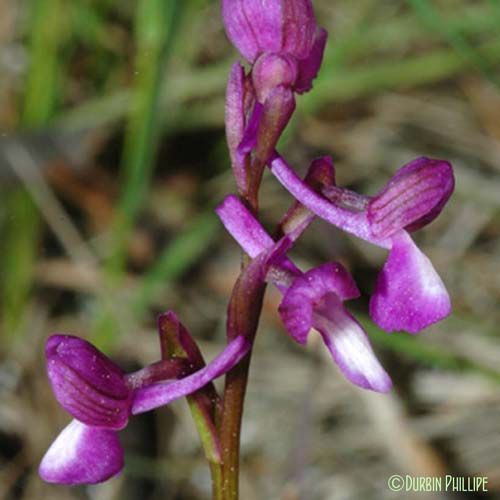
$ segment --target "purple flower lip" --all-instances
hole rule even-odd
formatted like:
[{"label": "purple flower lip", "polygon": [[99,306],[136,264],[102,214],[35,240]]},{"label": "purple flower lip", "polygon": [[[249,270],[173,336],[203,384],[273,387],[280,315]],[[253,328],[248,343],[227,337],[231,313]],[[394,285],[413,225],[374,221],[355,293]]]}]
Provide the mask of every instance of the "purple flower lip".
[{"label": "purple flower lip", "polygon": [[297,278],[288,289],[279,307],[279,313],[288,330],[297,342],[305,344],[310,330],[313,326],[313,316],[315,306],[320,303],[324,296],[329,293],[334,293],[342,301],[359,297],[360,293],[353,279],[342,265],[332,262],[318,267]]},{"label": "purple flower lip", "polygon": [[400,169],[386,186],[368,203],[367,216],[372,234],[377,238],[388,238],[403,228],[409,231],[414,231],[432,222],[439,214],[452,194],[454,187],[454,179],[452,167],[448,162],[421,157],[411,162]]},{"label": "purple flower lip", "polygon": [[429,260],[418,248],[413,242],[408,233],[401,231],[394,239],[388,258],[377,280],[374,292],[370,300],[370,315],[377,325],[386,331],[405,330],[411,333],[416,333],[448,316],[451,312],[450,298],[442,281]]},{"label": "purple flower lip", "polygon": [[131,403],[131,392],[126,384],[123,371],[103,354],[87,341],[72,336],[54,335],[48,339],[46,346],[47,366],[49,379],[52,385],[56,398],[64,409],[81,422],[91,426],[117,430],[125,427],[128,421]]},{"label": "purple flower lip", "polygon": [[59,435],[46,453],[41,462],[39,469],[40,477],[47,482],[71,485],[94,484],[104,481],[119,473],[122,469],[124,464],[123,451],[116,432],[111,430],[88,426],[74,419]]}]

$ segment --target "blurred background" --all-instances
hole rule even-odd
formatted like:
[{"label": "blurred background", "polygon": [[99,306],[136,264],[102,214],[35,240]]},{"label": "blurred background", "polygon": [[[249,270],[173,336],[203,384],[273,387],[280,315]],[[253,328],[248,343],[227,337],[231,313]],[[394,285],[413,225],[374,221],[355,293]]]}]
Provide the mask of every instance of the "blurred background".
[{"label": "blurred background", "polygon": [[[133,419],[121,435],[127,462],[124,474],[102,485],[77,489],[43,484],[36,474],[41,456],[69,418],[55,401],[45,374],[44,342],[52,332],[80,335],[92,341],[128,371],[160,358],[154,320],[159,312],[174,308],[210,360],[224,345],[225,307],[239,267],[240,251],[214,216],[213,207],[234,189],[225,145],[223,115],[225,80],[236,53],[225,37],[216,0],[0,0],[0,499],[128,499],[209,500],[210,479],[185,401]],[[298,110],[279,149],[301,173],[313,157],[330,153],[336,162],[338,184],[373,195],[403,163],[423,154],[452,161],[457,177],[456,193],[439,219],[415,237],[448,286],[454,305],[454,315],[418,336],[381,333],[367,318],[367,301],[386,254],[316,221],[291,254],[303,270],[333,259],[343,262],[357,279],[364,296],[350,305],[365,326],[396,388],[388,395],[371,394],[348,384],[312,334],[307,348],[298,347],[287,336],[276,313],[280,295],[269,289],[253,361],[243,429],[241,500],[310,500],[418,498],[500,498],[500,306],[500,3],[496,0],[314,0],[318,20],[330,33],[323,68],[312,92],[298,99]],[[391,493],[386,484],[391,474],[446,475],[488,477],[488,493]],[[266,174],[261,196],[262,220],[270,229],[292,201],[272,177]]]}]

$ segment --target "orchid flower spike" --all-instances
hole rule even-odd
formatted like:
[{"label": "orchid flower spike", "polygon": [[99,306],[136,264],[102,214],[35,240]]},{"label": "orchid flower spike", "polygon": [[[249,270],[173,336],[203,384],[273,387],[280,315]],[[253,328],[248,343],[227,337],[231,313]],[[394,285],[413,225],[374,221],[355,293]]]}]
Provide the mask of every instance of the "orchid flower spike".
[{"label": "orchid flower spike", "polygon": [[295,93],[304,93],[312,88],[312,82],[320,69],[328,32],[316,25],[311,0],[222,0],[222,11],[226,31],[231,41],[252,66],[248,76],[239,62],[234,64],[229,77],[226,95],[226,133],[233,168],[239,192],[245,192],[247,174],[244,160],[251,151],[255,149],[255,157],[264,164],[272,153],[295,108]]},{"label": "orchid flower spike", "polygon": [[[339,203],[339,192],[342,188],[325,188],[322,196],[301,180],[282,158],[277,155],[270,161],[271,171],[291,194],[314,214],[343,230],[390,251],[388,259],[378,278],[370,303],[370,316],[385,331],[405,330],[411,333],[416,333],[449,315],[451,311],[450,299],[442,281],[429,260],[416,246],[407,232],[420,228],[432,221],[441,211],[453,192],[454,186],[453,170],[449,162],[422,157],[413,161],[401,168],[387,185],[377,195],[366,202],[364,197],[358,194],[359,200],[351,207],[345,206],[345,201],[356,195],[350,192],[343,199],[344,203]],[[334,193],[329,200],[324,196]]]},{"label": "orchid flower spike", "polygon": [[[359,292],[352,278],[344,267],[337,263],[328,263],[304,274],[284,255],[274,261],[275,265],[268,274],[268,279],[273,282],[284,295],[279,311],[284,324],[293,339],[302,344],[306,342],[310,329],[314,328],[319,332],[327,348],[343,373],[351,382],[363,388],[386,393],[392,386],[391,380],[376,358],[366,334],[361,326],[345,308],[342,302],[359,296]],[[228,231],[251,257],[258,255],[267,248],[272,248],[276,244],[256,219],[235,196],[229,195],[215,211]],[[319,174],[324,177],[325,171],[331,179],[333,175],[333,166],[322,159],[313,163],[309,171],[309,180]],[[306,218],[288,234],[293,242],[298,237],[298,227],[302,232],[311,219]]]}]

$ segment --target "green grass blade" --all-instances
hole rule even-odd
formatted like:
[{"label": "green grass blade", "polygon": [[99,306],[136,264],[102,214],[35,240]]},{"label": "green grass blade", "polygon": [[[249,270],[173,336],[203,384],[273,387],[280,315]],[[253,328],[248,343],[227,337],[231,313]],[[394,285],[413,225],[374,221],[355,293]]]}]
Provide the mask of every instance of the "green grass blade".
[{"label": "green grass blade", "polygon": [[481,53],[471,46],[459,30],[455,29],[430,1],[426,0],[408,0],[408,2],[423,22],[427,25],[429,29],[441,33],[445,39],[456,51],[460,56],[467,59],[490,80],[495,81],[495,78],[492,72],[493,66],[490,62],[483,57]]},{"label": "green grass blade", "polygon": [[24,127],[38,127],[44,125],[53,115],[57,99],[61,73],[59,51],[64,31],[62,8],[64,8],[62,0],[34,0],[30,25],[29,71],[27,77],[22,118],[21,122]]},{"label": "green grass blade", "polygon": [[137,215],[146,198],[150,186],[153,167],[156,157],[161,132],[160,105],[162,83],[165,79],[166,65],[175,25],[182,5],[176,0],[169,1],[159,0],[140,0],[137,6],[135,21],[135,40],[136,44],[135,77],[126,130],[121,169],[121,191],[112,228],[112,248],[111,255],[106,265],[106,288],[103,292],[105,300],[101,301],[102,309],[94,326],[92,336],[99,345],[112,344],[118,329],[118,325],[107,298],[114,287],[119,286],[125,269],[127,243]]},{"label": "green grass blade", "polygon": [[2,244],[2,271],[0,276],[2,287],[1,293],[2,313],[2,327],[3,335],[7,345],[14,339],[19,329],[23,324],[23,319],[32,286],[33,272],[37,254],[37,245],[39,237],[39,222],[36,208],[27,192],[22,189],[17,189],[7,194],[3,199],[4,209],[8,216],[4,222],[4,240]]},{"label": "green grass blade", "polygon": [[118,273],[123,269],[126,241],[137,214],[144,201],[148,191],[161,132],[159,106],[161,83],[164,78],[168,48],[172,38],[174,23],[179,13],[179,3],[175,1],[155,0],[141,0],[138,4],[135,29],[137,49],[135,68],[135,79],[130,112],[127,124],[122,164],[121,193],[117,209],[117,215],[114,231],[114,250],[110,266]]},{"label": "green grass blade", "polygon": [[[4,266],[0,284],[2,299],[2,326],[6,336],[12,340],[18,330],[23,324],[23,319],[30,295],[40,233],[39,220],[37,209],[27,191],[22,188],[17,188],[6,196],[5,201],[8,217],[2,255]],[[61,71],[61,64],[59,51],[64,33],[62,8],[63,4],[62,0],[34,0],[28,25],[28,31],[30,35],[29,48],[29,64],[24,97],[20,119],[21,126],[25,128],[37,128],[43,126],[53,116],[58,96],[58,87]]]}]

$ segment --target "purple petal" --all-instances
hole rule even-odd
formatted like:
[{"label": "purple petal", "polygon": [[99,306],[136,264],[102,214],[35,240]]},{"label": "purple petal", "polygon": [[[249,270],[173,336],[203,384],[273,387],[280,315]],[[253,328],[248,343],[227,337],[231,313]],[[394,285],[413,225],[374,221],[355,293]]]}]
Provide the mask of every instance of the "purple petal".
[{"label": "purple petal", "polygon": [[257,137],[259,128],[264,110],[264,106],[260,103],[256,101],[253,111],[247,124],[241,141],[236,150],[236,160],[239,165],[245,165],[246,157],[257,144]]},{"label": "purple petal", "polygon": [[70,485],[91,484],[102,482],[119,473],[124,466],[123,451],[117,435],[114,431],[90,427],[74,419],[58,436],[44,456],[39,468],[39,474],[43,480],[53,483],[58,483]]},{"label": "purple petal", "polygon": [[426,158],[420,158],[411,162],[399,170],[391,180],[368,204],[367,214],[372,232],[377,238],[387,238],[404,228],[411,230],[416,230],[429,223],[437,217],[452,194],[454,187],[453,169],[448,162]]},{"label": "purple petal", "polygon": [[293,90],[300,94],[309,91],[312,87],[312,82],[316,77],[322,64],[323,56],[328,34],[323,28],[318,27],[316,33],[314,44],[307,58],[303,59],[299,61],[299,74]]},{"label": "purple petal", "polygon": [[295,280],[285,294],[279,308],[280,315],[288,331],[297,342],[306,344],[308,334],[313,325],[313,312],[316,304],[320,302],[325,295],[333,293],[342,301],[358,297],[360,293],[354,281],[346,269],[340,263],[327,263],[311,270]]},{"label": "purple petal", "polygon": [[283,186],[301,203],[319,217],[341,229],[346,231],[360,238],[384,248],[390,248],[391,244],[391,240],[386,240],[374,238],[371,232],[366,216],[365,212],[355,212],[339,206],[332,203],[317,193],[309,186],[299,178],[295,172],[280,156],[276,154],[270,163],[271,171]]},{"label": "purple petal", "polygon": [[113,429],[120,429],[126,426],[128,419],[130,404],[130,391],[125,382],[124,374],[122,370],[92,345],[84,340],[76,337],[59,335],[53,335],[48,340],[46,345],[47,365],[48,376],[53,388],[56,398],[63,408],[80,421],[92,426]]},{"label": "purple petal", "polygon": [[282,46],[283,36],[282,30],[283,14],[283,1],[251,0],[222,0],[222,14],[227,35],[233,44],[248,61],[253,63],[262,52],[279,52]]},{"label": "purple petal", "polygon": [[[261,253],[272,248],[275,243],[262,226],[236,196],[232,195],[228,195],[220,205],[215,210],[226,229],[233,237],[247,254],[252,258],[256,258]],[[300,272],[290,259],[283,257],[280,262],[280,266],[288,270],[293,274],[299,274]],[[291,241],[294,241],[292,237]]]},{"label": "purple petal", "polygon": [[232,368],[249,352],[251,345],[242,335],[229,342],[225,349],[211,362],[204,368],[178,381],[160,383],[139,389],[136,391],[132,406],[132,414],[136,414],[143,413],[167,404],[175,400],[190,394],[205,386],[205,385],[224,374]]},{"label": "purple petal", "polygon": [[[316,216],[307,208],[296,200],[281,220],[279,224],[282,230],[283,234],[287,235],[292,241],[296,241],[310,225]],[[312,160],[305,177],[305,182],[316,190],[320,190],[324,186],[330,186],[335,183],[335,170],[331,158],[326,156]]]},{"label": "purple petal", "polygon": [[316,28],[316,24],[311,0],[284,0],[283,40],[282,51],[290,54],[294,56],[298,59],[303,59],[307,58],[313,46]]},{"label": "purple petal", "polygon": [[244,136],[246,116],[245,111],[245,76],[243,66],[238,62],[233,65],[229,76],[226,93],[225,115],[226,131],[226,136],[233,169],[237,186],[240,192],[244,192],[246,185],[246,174],[244,162],[237,153],[237,149],[241,142]]},{"label": "purple petal", "polygon": [[378,278],[375,289],[370,301],[370,314],[373,320],[383,329],[390,332],[396,330],[405,330],[412,333],[416,333],[430,325],[448,316],[451,311],[450,299],[443,283],[428,258],[420,251],[406,232],[402,231],[394,239],[393,245],[388,258]]},{"label": "purple petal", "polygon": [[380,364],[376,357],[366,334],[359,324],[344,307],[338,297],[334,294],[328,294],[319,306],[315,308],[313,319],[313,325],[320,333],[333,358],[345,376],[353,383],[363,388],[385,393],[391,389],[392,383],[388,375]]},{"label": "purple petal", "polygon": [[257,257],[260,253],[273,246],[275,242],[251,213],[235,195],[228,195],[220,205],[215,210],[228,232],[233,236],[238,243],[249,256],[253,258]]}]

